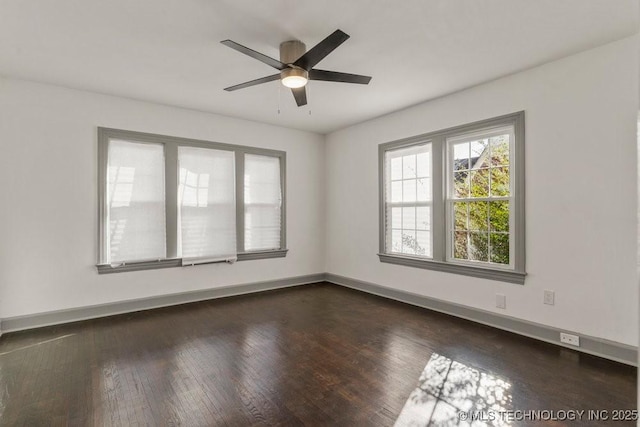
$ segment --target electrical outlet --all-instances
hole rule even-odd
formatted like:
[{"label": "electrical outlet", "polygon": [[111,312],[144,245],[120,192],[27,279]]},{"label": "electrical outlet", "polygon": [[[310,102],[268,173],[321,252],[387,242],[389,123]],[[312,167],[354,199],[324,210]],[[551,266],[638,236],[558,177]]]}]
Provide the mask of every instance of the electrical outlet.
[{"label": "electrical outlet", "polygon": [[506,296],[502,294],[496,294],[496,307],[502,309],[506,309]]},{"label": "electrical outlet", "polygon": [[575,346],[580,346],[579,337],[580,336],[564,333],[560,333],[560,341],[563,343]]},{"label": "electrical outlet", "polygon": [[544,304],[550,305],[554,305],[555,301],[555,295],[554,291],[550,290],[544,290],[544,298],[543,300]]}]

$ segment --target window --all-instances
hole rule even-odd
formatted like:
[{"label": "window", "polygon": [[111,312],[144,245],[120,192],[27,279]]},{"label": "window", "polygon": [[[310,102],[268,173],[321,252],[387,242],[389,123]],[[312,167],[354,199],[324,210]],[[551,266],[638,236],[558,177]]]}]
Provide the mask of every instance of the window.
[{"label": "window", "polygon": [[284,178],[286,153],[279,151],[193,140],[112,129],[99,128],[99,194],[100,246],[99,273],[170,267],[225,261],[229,262],[286,256]]},{"label": "window", "polygon": [[512,260],[510,240],[510,225],[513,221],[514,203],[513,193],[511,189],[510,142],[514,140],[513,126],[489,131],[483,131],[478,134],[469,134],[447,139],[447,189],[448,248],[447,252],[448,260],[475,261],[479,263],[486,263],[496,266],[512,267]]},{"label": "window", "polygon": [[235,164],[235,153],[231,151],[185,146],[179,146],[178,151],[179,177],[178,195],[179,217],[178,240],[178,257],[182,258],[184,263],[216,261],[235,257],[237,249],[236,239]]},{"label": "window", "polygon": [[282,195],[280,175],[280,167],[278,158],[263,155],[245,154],[244,192],[245,238],[245,249],[250,250],[265,250],[276,249],[280,247],[280,232]]},{"label": "window", "polygon": [[524,112],[497,118],[380,145],[380,261],[385,262],[523,284],[525,275],[524,232]]},{"label": "window", "polygon": [[108,148],[109,163],[107,171],[106,190],[108,207],[106,224],[108,227],[106,256],[113,262],[156,259],[164,257],[166,253],[165,222],[164,153],[162,144],[131,143],[119,140],[112,140]]},{"label": "window", "polygon": [[386,204],[386,246],[391,253],[417,255],[432,258],[431,215],[431,144],[423,144],[404,148],[387,151],[385,155],[386,175],[386,193],[388,197]]}]

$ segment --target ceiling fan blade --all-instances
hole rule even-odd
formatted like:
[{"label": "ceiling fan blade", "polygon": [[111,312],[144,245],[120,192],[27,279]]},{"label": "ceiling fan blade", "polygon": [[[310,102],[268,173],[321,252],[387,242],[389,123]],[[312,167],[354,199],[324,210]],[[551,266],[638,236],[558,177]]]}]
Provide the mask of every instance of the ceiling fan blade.
[{"label": "ceiling fan blade", "polygon": [[369,76],[359,75],[339,72],[313,69],[309,71],[309,79],[312,80],[326,81],[337,82],[352,83],[361,84],[368,84],[372,78]]},{"label": "ceiling fan blade", "polygon": [[227,91],[233,91],[244,88],[272,81],[279,80],[280,78],[280,74],[276,74],[274,75],[268,76],[250,81],[229,87],[228,87],[223,90]]},{"label": "ceiling fan blade", "polygon": [[291,89],[294,97],[298,106],[298,107],[303,106],[307,104],[306,90],[304,86],[303,87],[297,88],[293,88]]},{"label": "ceiling fan blade", "polygon": [[293,65],[300,67],[308,71],[312,69],[317,64],[330,53],[349,38],[350,36],[340,30],[337,30],[327,37],[299,58],[295,61]]},{"label": "ceiling fan blade", "polygon": [[237,43],[231,40],[224,40],[220,43],[253,58],[258,60],[276,69],[281,70],[288,68],[288,66],[277,60],[268,56],[251,49],[247,47]]}]

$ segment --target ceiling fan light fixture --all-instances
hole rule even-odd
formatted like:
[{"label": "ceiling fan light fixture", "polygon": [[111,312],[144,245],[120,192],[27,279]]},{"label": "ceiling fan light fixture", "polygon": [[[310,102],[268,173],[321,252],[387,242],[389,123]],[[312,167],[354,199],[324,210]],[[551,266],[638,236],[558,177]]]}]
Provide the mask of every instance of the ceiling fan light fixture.
[{"label": "ceiling fan light fixture", "polygon": [[284,86],[290,88],[298,88],[302,87],[306,85],[308,81],[308,73],[306,70],[299,68],[289,68],[281,71],[281,81]]}]

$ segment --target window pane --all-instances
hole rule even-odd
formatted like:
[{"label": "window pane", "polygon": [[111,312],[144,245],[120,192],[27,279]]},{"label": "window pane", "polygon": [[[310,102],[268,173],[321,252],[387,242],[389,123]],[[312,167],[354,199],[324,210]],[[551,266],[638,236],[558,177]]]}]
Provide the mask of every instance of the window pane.
[{"label": "window pane", "polygon": [[106,263],[114,262],[159,259],[166,258],[165,199],[164,148],[162,144],[137,143],[115,140],[110,140],[108,148],[107,188],[107,204],[109,228]]},{"label": "window pane", "polygon": [[402,231],[400,230],[393,230],[392,233],[392,245],[391,250],[392,252],[401,253],[402,251]]},{"label": "window pane", "polygon": [[509,171],[509,167],[497,167],[491,169],[491,195],[497,197],[506,196],[510,195],[509,183],[510,183]]},{"label": "window pane", "polygon": [[489,197],[489,169],[481,169],[479,170],[472,170],[470,173],[470,187],[471,197]]},{"label": "window pane", "polygon": [[491,148],[491,166],[505,165],[509,165],[509,136],[510,135],[506,134],[495,137],[490,138]]},{"label": "window pane", "polygon": [[412,230],[402,230],[402,241],[403,243],[402,252],[406,254],[416,254],[417,248],[416,232]]},{"label": "window pane", "polygon": [[416,155],[408,155],[403,157],[403,179],[409,179],[416,178],[417,176]]},{"label": "window pane", "polygon": [[417,194],[416,193],[416,179],[410,179],[402,181],[403,185],[403,195],[402,202],[415,202]]},{"label": "window pane", "polygon": [[422,153],[417,155],[417,177],[431,177],[431,158],[430,151]]},{"label": "window pane", "polygon": [[457,230],[468,230],[468,225],[467,202],[457,202],[453,204],[455,221],[454,222],[454,228]]},{"label": "window pane", "polygon": [[416,226],[416,207],[406,207],[402,209],[402,228],[405,230],[409,229],[410,230],[415,230]]},{"label": "window pane", "polygon": [[454,173],[454,198],[465,198],[469,197],[469,171],[464,171],[462,172],[458,172]]},{"label": "window pane", "polygon": [[480,232],[469,232],[469,244],[468,251],[469,259],[472,260],[487,262],[489,250],[488,245],[488,233]]},{"label": "window pane", "polygon": [[398,180],[402,179],[402,157],[395,157],[391,159],[391,166],[390,168],[391,172],[391,179],[394,180]]},{"label": "window pane", "polygon": [[489,203],[489,219],[490,231],[494,231],[509,232],[509,201],[493,201]]},{"label": "window pane", "polygon": [[491,247],[491,262],[497,263],[504,264],[508,265],[510,261],[509,258],[509,234],[505,233],[491,233],[490,237],[491,239],[490,243]]},{"label": "window pane", "polygon": [[280,230],[281,212],[279,206],[271,205],[261,205],[245,205],[245,251],[260,250],[279,249],[281,235]]},{"label": "window pane", "polygon": [[179,216],[179,237],[178,254],[184,258],[205,258],[222,259],[236,255],[236,217],[235,194],[235,167],[234,152],[228,151],[183,146],[178,148],[179,178],[178,194]]},{"label": "window pane", "polygon": [[431,235],[429,231],[416,231],[416,239],[417,243],[416,250],[416,255],[427,256],[431,256]]},{"label": "window pane", "polygon": [[488,202],[469,202],[468,204],[469,230],[487,230],[488,226]]},{"label": "window pane", "polygon": [[403,228],[402,227],[402,208],[394,207],[396,208],[392,208],[392,228],[397,229]]},{"label": "window pane", "polygon": [[457,259],[464,259],[464,260],[468,259],[468,233],[464,232],[456,231],[454,234],[454,252],[453,256]]},{"label": "window pane", "polygon": [[489,139],[483,139],[470,142],[470,168],[476,168],[484,167],[488,166],[488,153]]},{"label": "window pane", "polygon": [[249,154],[245,154],[244,189],[245,204],[275,204],[280,205],[281,201],[280,170],[280,161],[278,157]]},{"label": "window pane", "polygon": [[245,251],[279,249],[281,244],[281,216],[282,200],[280,162],[279,157],[246,154],[244,165],[245,229]]},{"label": "window pane", "polygon": [[402,181],[395,181],[391,183],[391,201],[394,203],[401,202],[402,200]]},{"label": "window pane", "polygon": [[419,230],[431,230],[431,207],[418,207],[416,210],[416,228]]},{"label": "window pane", "polygon": [[432,197],[431,194],[431,180],[428,178],[418,178],[416,182],[417,182],[417,201],[430,201]]},{"label": "window pane", "polygon": [[463,170],[469,169],[469,158],[470,146],[468,142],[464,142],[466,143],[454,144],[453,149],[453,158],[454,156],[453,167],[454,171]]}]

